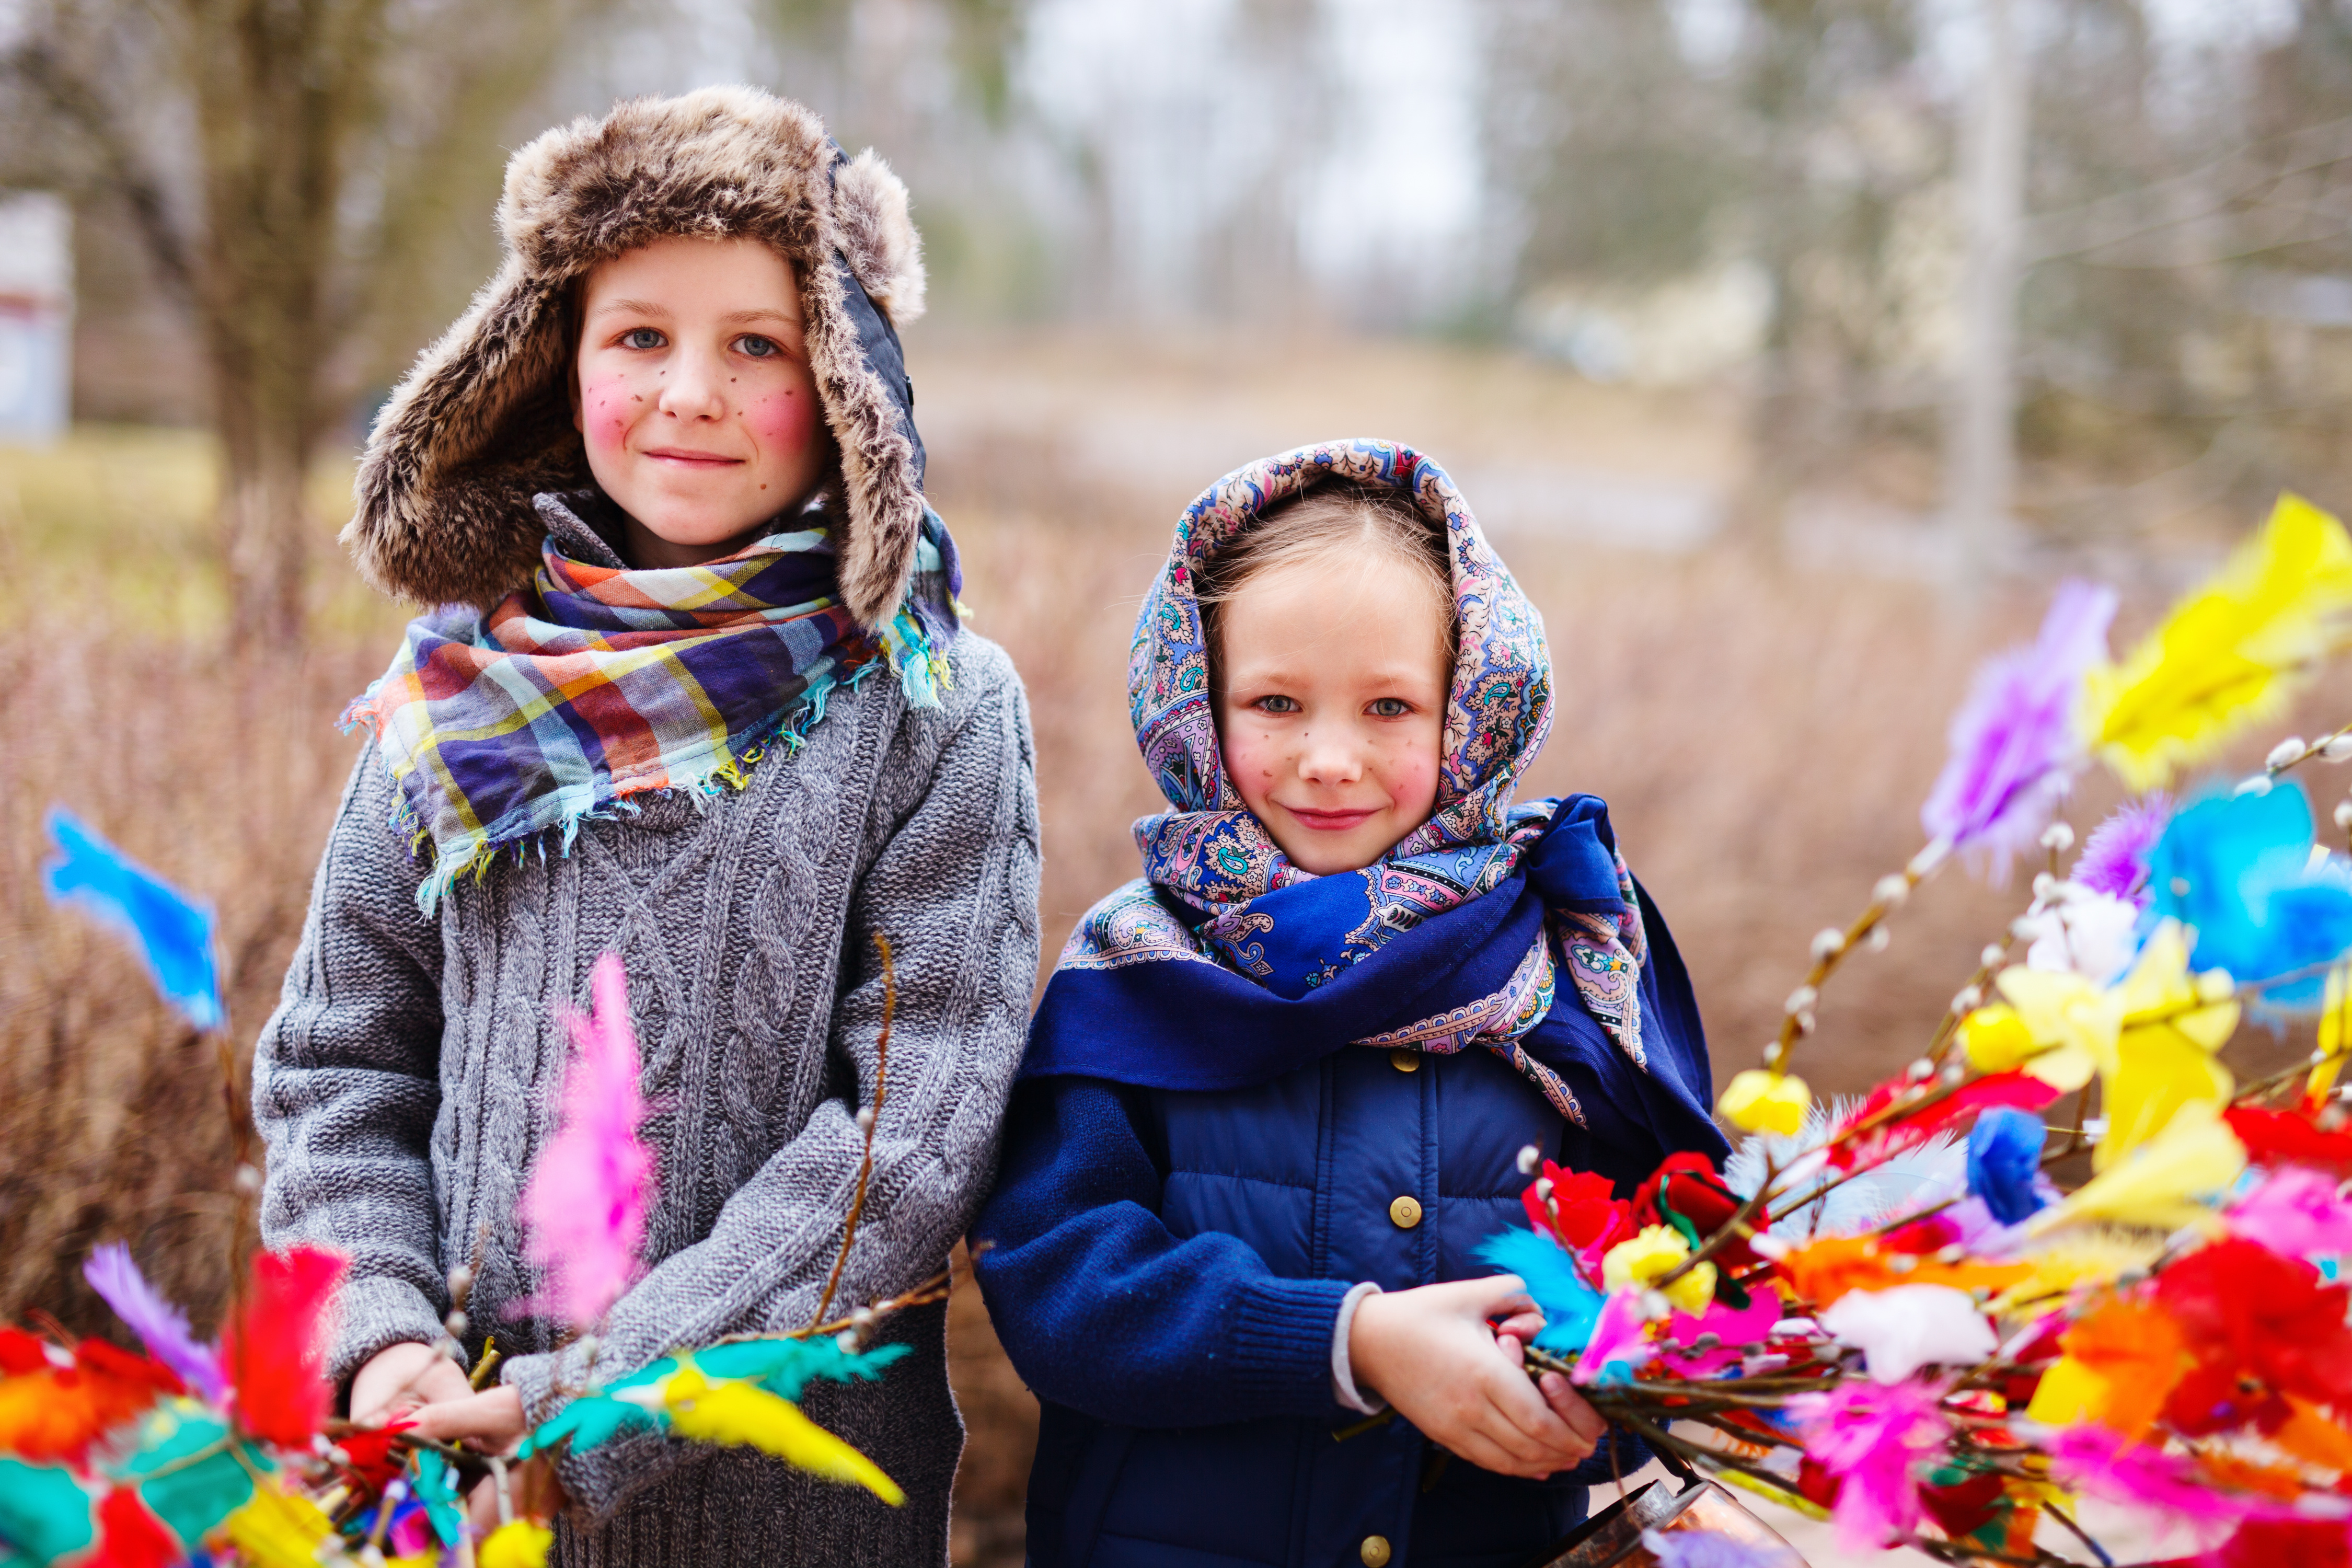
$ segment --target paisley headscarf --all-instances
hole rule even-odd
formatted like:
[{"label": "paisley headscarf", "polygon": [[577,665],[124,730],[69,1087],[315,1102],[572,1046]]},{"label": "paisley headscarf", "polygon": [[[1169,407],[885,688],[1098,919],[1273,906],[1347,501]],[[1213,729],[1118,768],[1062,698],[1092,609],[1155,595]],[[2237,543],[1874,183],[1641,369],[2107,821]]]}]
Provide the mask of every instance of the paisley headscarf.
[{"label": "paisley headscarf", "polygon": [[[1550,658],[1539,617],[1485,538],[1454,483],[1434,462],[1394,442],[1355,440],[1317,444],[1255,462],[1220,479],[1182,514],[1169,559],[1144,601],[1129,659],[1129,711],[1142,755],[1171,808],[1135,826],[1145,873],[1089,910],[1065,947],[1034,1037],[1029,1072],[1087,1071],[1088,1049],[1055,1018],[1055,988],[1082,976],[1151,965],[1213,966],[1297,1003],[1410,948],[1425,949],[1398,973],[1427,975],[1443,920],[1503,890],[1538,895],[1541,920],[1480,919],[1482,944],[1507,939],[1517,950],[1446,970],[1451,984],[1381,987],[1423,1004],[1339,1042],[1448,1054],[1479,1044],[1506,1058],[1578,1125],[1585,1119],[1568,1083],[1526,1041],[1556,1005],[1563,968],[1578,999],[1634,1068],[1648,1070],[1639,978],[1649,953],[1639,898],[1597,798],[1512,802],[1517,784],[1547,737],[1552,716]],[[1458,638],[1444,721],[1435,814],[1371,866],[1319,878],[1293,866],[1232,784],[1220,754],[1197,584],[1202,567],[1284,501],[1334,479],[1401,492],[1444,535]],[[1370,1016],[1348,1006],[1351,1029]]]}]

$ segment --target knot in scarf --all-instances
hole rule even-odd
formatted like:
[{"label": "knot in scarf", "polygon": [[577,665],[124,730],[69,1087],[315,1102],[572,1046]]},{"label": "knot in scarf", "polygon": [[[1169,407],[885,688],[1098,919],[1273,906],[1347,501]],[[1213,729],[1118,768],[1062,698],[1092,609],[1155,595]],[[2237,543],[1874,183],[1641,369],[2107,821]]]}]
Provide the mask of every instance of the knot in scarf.
[{"label": "knot in scarf", "polygon": [[[1135,825],[1145,875],[1102,900],[1081,921],[1057,963],[1055,982],[1151,964],[1212,965],[1310,1011],[1320,999],[1334,1003],[1318,1026],[1302,1012],[1289,1026],[1341,1029],[1340,1043],[1451,1054],[1476,1043],[1502,1055],[1571,1121],[1584,1120],[1563,1078],[1524,1043],[1554,1005],[1563,968],[1578,999],[1634,1067],[1646,1069],[1638,984],[1647,951],[1638,897],[1597,797],[1511,804],[1517,783],[1541,746],[1552,721],[1550,661],[1539,616],[1486,542],[1451,479],[1431,460],[1396,443],[1361,440],[1319,444],[1265,459],[1221,479],[1182,514],[1171,554],[1142,605],[1129,661],[1129,711],[1141,753],[1171,808]],[[1434,814],[1371,866],[1319,878],[1293,866],[1232,784],[1219,748],[1196,578],[1205,563],[1277,505],[1332,479],[1397,490],[1444,535],[1458,648],[1447,691]],[[1087,1071],[1084,1048],[1041,1014],[1051,1044],[1030,1070]],[[1336,999],[1372,988],[1418,1000],[1373,1029],[1362,1007]],[[1533,905],[1528,919],[1504,917],[1523,903]]]},{"label": "knot in scarf", "polygon": [[910,706],[937,708],[947,646],[956,634],[960,575],[952,540],[928,509],[909,592],[889,626],[869,634],[836,601],[833,518],[816,506],[733,555],[692,567],[632,569],[580,559],[558,542],[594,538],[572,509],[593,498],[540,495],[535,504],[552,527],[533,582],[483,615],[453,605],[413,620],[389,670],[345,711],[344,726],[368,725],[402,796],[401,822],[433,851],[434,863],[417,895],[426,913],[464,872],[485,873],[495,853],[560,828],[567,850],[583,820],[611,816],[625,798],[648,790],[688,789],[704,796],[746,786],[749,770],[779,746],[796,751],[835,689],[856,686],[885,664],[898,675]]}]

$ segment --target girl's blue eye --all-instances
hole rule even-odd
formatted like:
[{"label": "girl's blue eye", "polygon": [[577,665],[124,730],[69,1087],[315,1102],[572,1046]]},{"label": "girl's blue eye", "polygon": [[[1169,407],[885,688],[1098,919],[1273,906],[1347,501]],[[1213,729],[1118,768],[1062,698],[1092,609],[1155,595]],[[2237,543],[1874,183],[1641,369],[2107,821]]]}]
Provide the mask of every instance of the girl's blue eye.
[{"label": "girl's blue eye", "polygon": [[752,358],[762,358],[772,357],[782,353],[781,349],[772,340],[754,334],[747,334],[736,340],[736,345],[740,352]]},{"label": "girl's blue eye", "polygon": [[1254,705],[1263,711],[1277,714],[1286,714],[1298,711],[1299,708],[1295,700],[1279,694],[1260,698]]},{"label": "girl's blue eye", "polygon": [[1392,698],[1382,698],[1375,700],[1370,707],[1374,716],[1384,718],[1401,718],[1408,715],[1411,710],[1410,705],[1402,700]]},{"label": "girl's blue eye", "polygon": [[664,339],[659,331],[647,327],[640,327],[625,332],[620,341],[623,347],[637,350],[652,350],[664,346]]}]

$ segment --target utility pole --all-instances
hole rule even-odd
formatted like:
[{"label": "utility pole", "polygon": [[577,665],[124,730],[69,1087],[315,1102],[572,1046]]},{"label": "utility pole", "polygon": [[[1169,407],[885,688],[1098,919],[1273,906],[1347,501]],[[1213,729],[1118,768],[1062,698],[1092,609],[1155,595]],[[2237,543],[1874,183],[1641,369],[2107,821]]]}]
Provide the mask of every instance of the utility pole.
[{"label": "utility pole", "polygon": [[2015,363],[2026,155],[2027,63],[2018,35],[2016,0],[1979,0],[1984,47],[1983,63],[1968,106],[1960,164],[1967,253],[1961,300],[1963,337],[1958,379],[1948,412],[1945,444],[1947,507],[1960,592],[1970,595],[1981,590],[2010,526],[2015,475]]}]

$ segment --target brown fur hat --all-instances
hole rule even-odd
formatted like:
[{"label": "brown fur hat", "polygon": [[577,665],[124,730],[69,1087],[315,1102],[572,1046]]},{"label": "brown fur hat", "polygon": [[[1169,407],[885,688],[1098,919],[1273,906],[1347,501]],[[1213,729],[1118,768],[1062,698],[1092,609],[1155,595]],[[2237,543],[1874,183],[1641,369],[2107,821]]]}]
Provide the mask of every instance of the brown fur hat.
[{"label": "brown fur hat", "polygon": [[837,563],[844,604],[869,627],[887,622],[905,590],[923,521],[922,455],[896,330],[922,313],[925,278],[904,185],[871,151],[847,160],[809,109],[740,85],[622,102],[600,121],[584,118],[544,132],[510,159],[498,216],[504,262],[457,323],[421,356],[378,416],[358,473],[356,512],[341,534],[363,576],[379,589],[422,603],[489,605],[531,578],[545,532],[530,498],[590,483],[584,448],[572,420],[568,300],[572,282],[599,262],[667,236],[749,237],[771,244],[796,266],[813,375],[840,455],[848,520]]}]

